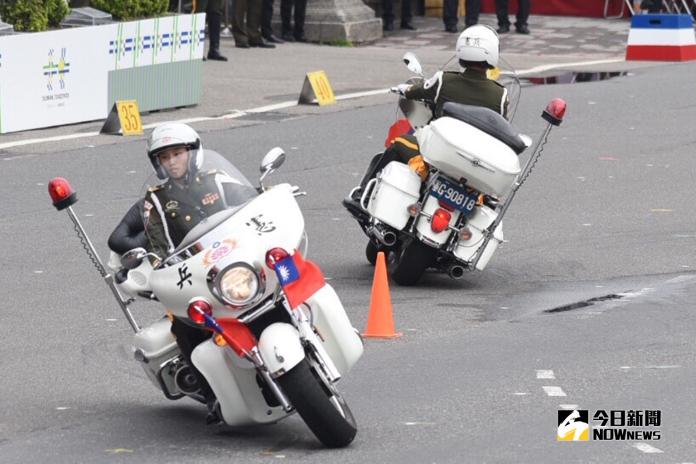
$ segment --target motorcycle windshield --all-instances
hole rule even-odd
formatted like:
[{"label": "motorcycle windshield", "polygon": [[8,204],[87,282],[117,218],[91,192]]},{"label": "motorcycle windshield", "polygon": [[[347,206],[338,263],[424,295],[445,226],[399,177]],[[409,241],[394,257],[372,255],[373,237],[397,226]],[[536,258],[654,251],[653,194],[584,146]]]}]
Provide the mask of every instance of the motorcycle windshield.
[{"label": "motorcycle windshield", "polygon": [[[230,162],[217,152],[204,149],[202,166],[192,175],[187,174],[178,179],[160,179],[154,173],[149,177],[142,190],[141,197],[145,199],[143,210],[143,223],[149,244],[148,251],[152,251],[165,261],[167,257],[204,235],[231,216],[240,208],[258,195],[257,191],[246,177]],[[189,157],[193,156],[193,152],[189,152]]]}]

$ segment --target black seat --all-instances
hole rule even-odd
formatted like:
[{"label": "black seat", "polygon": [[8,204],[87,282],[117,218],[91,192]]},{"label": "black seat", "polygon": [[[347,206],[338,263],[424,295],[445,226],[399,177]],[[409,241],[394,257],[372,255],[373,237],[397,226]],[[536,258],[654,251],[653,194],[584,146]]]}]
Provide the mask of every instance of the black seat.
[{"label": "black seat", "polygon": [[522,153],[527,147],[520,135],[519,131],[502,116],[491,109],[477,106],[467,105],[452,102],[448,102],[443,105],[442,115],[454,118],[471,125],[503,142],[518,154]]},{"label": "black seat", "polygon": [[128,251],[139,247],[147,249],[149,246],[149,241],[145,233],[145,229],[143,219],[143,211],[144,199],[141,199],[132,206],[124,216],[111,234],[108,240],[108,245],[111,250],[121,255]]}]

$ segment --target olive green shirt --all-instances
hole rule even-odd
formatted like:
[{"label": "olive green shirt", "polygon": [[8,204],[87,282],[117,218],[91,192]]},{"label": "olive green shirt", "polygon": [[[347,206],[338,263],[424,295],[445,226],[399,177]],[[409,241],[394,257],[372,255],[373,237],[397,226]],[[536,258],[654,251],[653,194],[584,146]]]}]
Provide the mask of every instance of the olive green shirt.
[{"label": "olive green shirt", "polygon": [[445,72],[441,74],[441,79],[439,73],[431,79],[414,84],[405,93],[405,98],[428,100],[435,103],[435,109],[434,113],[436,117],[441,116],[444,103],[451,102],[484,107],[488,108],[506,117],[509,102],[506,90],[504,86],[488,78],[485,72],[472,69],[468,69],[463,72]]},{"label": "olive green shirt", "polygon": [[257,195],[256,189],[239,183],[223,173],[213,170],[198,175],[187,185],[182,186],[170,180],[161,185],[149,189],[145,199],[145,229],[151,246],[150,250],[162,258],[168,256],[181,242],[185,235],[203,219],[229,207],[240,205]]}]

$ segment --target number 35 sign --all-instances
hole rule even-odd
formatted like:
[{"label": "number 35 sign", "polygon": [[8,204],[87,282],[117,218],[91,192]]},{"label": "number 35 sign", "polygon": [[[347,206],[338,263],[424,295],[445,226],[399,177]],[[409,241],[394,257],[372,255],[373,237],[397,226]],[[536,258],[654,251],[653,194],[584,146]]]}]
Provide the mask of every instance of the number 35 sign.
[{"label": "number 35 sign", "polygon": [[117,134],[122,132],[124,136],[133,135],[138,135],[143,134],[143,129],[139,111],[137,101],[133,100],[124,100],[122,101],[117,101],[111,111],[100,132],[110,134]]}]

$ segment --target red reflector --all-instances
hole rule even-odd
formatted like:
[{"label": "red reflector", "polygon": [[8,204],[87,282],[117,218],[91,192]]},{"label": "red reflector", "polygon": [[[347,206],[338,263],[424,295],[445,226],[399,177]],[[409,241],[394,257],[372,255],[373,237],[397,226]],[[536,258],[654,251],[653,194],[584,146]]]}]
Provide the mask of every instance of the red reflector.
[{"label": "red reflector", "polygon": [[438,208],[433,215],[431,221],[431,228],[434,232],[439,233],[447,229],[451,218],[451,214],[444,209]]},{"label": "red reflector", "polygon": [[454,207],[440,200],[438,200],[439,206],[444,209],[451,212],[454,211]]},{"label": "red reflector", "polygon": [[288,257],[289,253],[282,248],[275,247],[277,248],[273,248],[266,253],[266,264],[270,269],[274,269],[276,263]]},{"label": "red reflector", "polygon": [[187,312],[189,317],[194,323],[199,324],[205,324],[205,319],[202,313],[204,313],[208,315],[212,315],[212,307],[207,301],[203,300],[195,300],[191,302],[190,301]]},{"label": "red reflector", "polygon": [[63,178],[57,177],[48,182],[48,191],[54,206],[59,210],[63,209],[73,204],[77,201],[75,192],[74,191],[67,180]]}]

